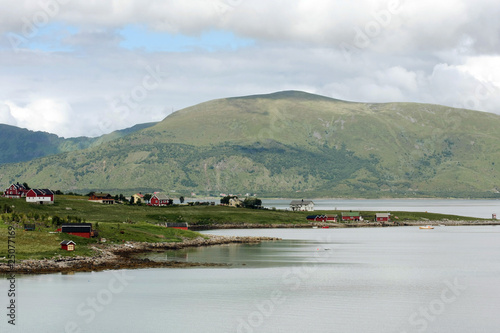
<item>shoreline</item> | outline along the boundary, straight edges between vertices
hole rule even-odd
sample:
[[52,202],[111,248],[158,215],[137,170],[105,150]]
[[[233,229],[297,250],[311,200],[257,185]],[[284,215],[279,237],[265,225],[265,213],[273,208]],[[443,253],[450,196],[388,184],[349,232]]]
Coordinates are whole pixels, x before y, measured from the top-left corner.
[[43,259],[39,260],[29,259],[20,261],[15,264],[13,269],[6,263],[0,263],[0,274],[40,274],[57,273],[86,272],[123,269],[156,268],[162,267],[177,268],[202,267],[228,267],[228,264],[201,263],[190,263],[175,261],[158,262],[147,259],[134,258],[132,254],[179,249],[190,247],[197,247],[230,244],[245,244],[258,243],[264,241],[273,241],[282,239],[269,237],[253,237],[223,236],[207,235],[208,238],[199,237],[192,240],[185,240],[181,242],[156,243],[129,242],[122,244],[110,244],[108,245],[98,244],[91,247],[99,254],[89,257],[58,257],[50,259]]
[[[49,259],[28,259],[17,262],[12,270],[7,263],[0,263],[0,274],[39,274],[85,272],[124,269],[157,268],[230,267],[230,264],[200,263],[194,263],[174,261],[156,261],[136,258],[132,255],[142,253],[181,249],[191,247],[199,247],[230,244],[247,244],[281,240],[281,238],[269,237],[229,236],[205,235],[206,238],[201,237],[191,240],[185,240],[181,242],[155,243],[129,242],[122,244],[95,244],[91,248],[98,253],[91,257],[65,257],[61,256]],[[298,228],[354,228],[420,226],[430,225],[435,226],[493,226],[500,225],[500,221],[490,220],[439,220],[433,221],[382,222],[369,222],[335,223],[318,222],[299,224],[249,224],[245,223],[237,224],[223,224],[199,226],[199,230],[238,229],[276,229],[285,228],[289,229]]]

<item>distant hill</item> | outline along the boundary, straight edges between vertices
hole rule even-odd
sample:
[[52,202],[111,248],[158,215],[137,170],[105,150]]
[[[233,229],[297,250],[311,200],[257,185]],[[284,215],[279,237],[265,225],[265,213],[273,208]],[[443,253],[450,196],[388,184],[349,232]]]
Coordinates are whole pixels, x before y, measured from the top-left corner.
[[84,137],[70,138],[66,139],[50,133],[38,131],[33,131],[3,124],[0,124],[0,140],[1,144],[0,157],[0,164],[23,162],[46,156],[83,149],[100,145],[101,144],[124,136],[139,130],[149,128],[157,123],[146,123],[144,124],[136,125],[130,128],[120,130],[94,138]]
[[494,114],[425,104],[409,103],[386,103],[380,104],[347,102],[298,91],[286,91],[272,94],[220,99],[199,104],[174,113],[155,125],[85,150],[69,152],[15,165],[0,166],[0,184],[4,186],[14,181],[27,182],[32,186],[48,187],[65,191],[87,191],[92,190],[122,192],[141,190],[161,190],[173,193],[215,195],[222,193],[256,193],[261,196],[306,197],[411,197],[415,196],[498,197],[500,190],[500,159],[499,138],[500,116]]

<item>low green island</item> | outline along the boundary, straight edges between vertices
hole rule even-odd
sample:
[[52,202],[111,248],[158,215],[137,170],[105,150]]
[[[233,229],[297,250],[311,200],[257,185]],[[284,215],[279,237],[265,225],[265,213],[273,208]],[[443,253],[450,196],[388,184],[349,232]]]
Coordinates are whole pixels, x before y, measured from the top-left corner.
[[[322,223],[309,222],[306,218],[312,212],[295,212],[282,210],[237,208],[218,205],[174,205],[166,207],[153,207],[145,205],[116,204],[110,205],[89,202],[86,196],[59,195],[53,205],[30,204],[21,199],[0,198],[0,244],[6,245],[0,247],[0,264],[6,265],[8,261],[8,247],[9,239],[14,240],[16,264],[28,260],[69,260],[73,258],[93,258],[102,256],[102,252],[113,248],[114,253],[123,253],[124,246],[129,245],[125,252],[141,252],[130,250],[130,244],[154,244],[158,247],[170,248],[176,244],[189,244],[185,246],[199,246],[233,242],[237,243],[259,241],[254,239],[222,239],[207,241],[209,237],[192,230],[232,228],[310,228],[314,225],[333,227],[369,227],[403,225],[418,225],[434,223],[453,224],[495,224],[495,221],[452,215],[447,215],[423,212],[391,212],[394,220],[386,223],[374,222],[375,212],[360,212],[365,221],[350,222]],[[57,228],[64,223],[84,223],[92,223],[93,227],[98,233],[98,237],[87,238],[56,232]],[[72,240],[77,244],[74,252],[61,249],[60,242],[64,240]],[[166,223],[177,223],[186,222],[191,230],[182,230],[164,227]],[[315,211],[314,214],[340,215],[341,211]],[[24,231],[25,224],[36,225],[33,231]],[[9,236],[11,230],[15,230],[15,237]],[[142,252],[151,249],[142,246]]]

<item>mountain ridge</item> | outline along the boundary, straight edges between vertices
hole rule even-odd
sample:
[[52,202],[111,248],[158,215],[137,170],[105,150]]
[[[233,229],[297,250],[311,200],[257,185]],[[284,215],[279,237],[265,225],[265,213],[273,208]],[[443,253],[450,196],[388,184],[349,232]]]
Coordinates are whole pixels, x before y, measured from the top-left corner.
[[428,104],[410,103],[367,103],[347,102],[293,90],[271,94],[226,98],[209,101],[175,112],[153,126],[85,150],[70,152],[15,165],[0,166],[0,184],[6,184],[17,179],[65,191],[110,190],[160,190],[173,193],[215,195],[222,193],[256,193],[263,196],[316,197],[407,197],[411,196],[498,197],[500,190],[500,152],[497,145],[500,135],[496,130],[500,125],[500,115]]

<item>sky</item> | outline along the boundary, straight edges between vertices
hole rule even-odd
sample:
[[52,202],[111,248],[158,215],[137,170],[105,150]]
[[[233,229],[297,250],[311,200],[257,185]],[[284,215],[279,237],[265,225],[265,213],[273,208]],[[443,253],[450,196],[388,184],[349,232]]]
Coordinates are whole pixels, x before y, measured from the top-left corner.
[[497,0],[350,0],[73,0],[0,0],[0,123],[53,133],[64,137],[87,136],[93,137],[142,123],[161,120],[174,111],[213,99],[275,92],[285,90],[300,90],[343,100],[378,103],[391,102],[413,102],[437,104],[500,114],[500,5]]

